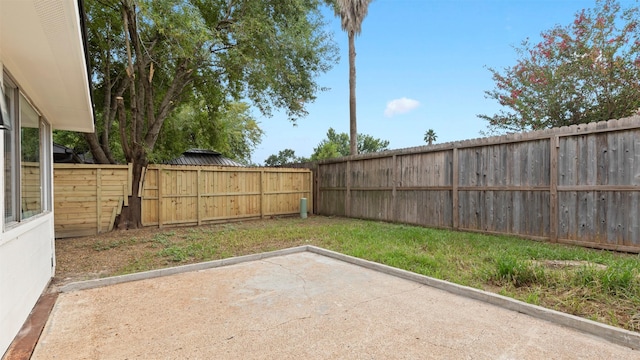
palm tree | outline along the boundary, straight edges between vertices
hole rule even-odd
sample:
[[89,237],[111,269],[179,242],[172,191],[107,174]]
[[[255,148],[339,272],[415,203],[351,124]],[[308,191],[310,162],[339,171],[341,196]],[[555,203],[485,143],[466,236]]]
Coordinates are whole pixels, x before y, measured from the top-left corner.
[[349,76],[350,98],[350,151],[351,155],[357,154],[357,132],[356,109],[356,92],[355,43],[355,36],[361,34],[361,25],[368,12],[369,3],[373,0],[337,0],[336,15],[340,15],[342,29],[347,32],[349,44]]
[[436,141],[437,137],[437,136],[434,130],[433,129],[429,129],[429,130],[425,132],[424,139],[424,141],[428,143],[428,145],[432,145],[432,143]]

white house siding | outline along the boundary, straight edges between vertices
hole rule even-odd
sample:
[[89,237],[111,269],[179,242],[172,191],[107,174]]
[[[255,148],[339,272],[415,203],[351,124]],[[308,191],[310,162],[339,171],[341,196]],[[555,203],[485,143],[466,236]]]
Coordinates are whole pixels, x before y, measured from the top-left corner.
[[[4,224],[4,231],[0,231],[0,355],[4,354],[40,296],[46,288],[54,273],[54,222],[53,212],[45,212],[18,224]],[[0,51],[0,86],[4,85],[2,60]],[[4,137],[0,132],[0,149],[4,149]],[[4,200],[0,199],[0,214],[4,214]],[[0,173],[5,174],[4,161],[0,161]],[[4,176],[0,176],[0,182],[4,188]],[[52,183],[52,176],[45,180]],[[0,198],[4,197],[4,191],[1,191]],[[52,136],[50,129],[48,136]]]
[[47,286],[53,274],[52,259],[54,255],[53,243],[53,213],[40,215],[2,234],[0,241],[0,354],[4,354],[40,296]]
[[[53,198],[52,150],[52,128],[92,133],[94,126],[81,25],[79,0],[42,1],[38,0],[0,0],[0,87],[3,83],[4,69],[8,72],[16,85],[50,126],[45,126],[47,141],[40,145],[49,147],[41,161],[48,175],[41,185],[43,212],[20,222],[4,224],[4,191],[0,192],[0,358],[5,353],[53,276],[55,268]],[[0,156],[0,184],[6,189],[4,182],[5,164]],[[5,149],[4,137],[0,129],[0,149]]]

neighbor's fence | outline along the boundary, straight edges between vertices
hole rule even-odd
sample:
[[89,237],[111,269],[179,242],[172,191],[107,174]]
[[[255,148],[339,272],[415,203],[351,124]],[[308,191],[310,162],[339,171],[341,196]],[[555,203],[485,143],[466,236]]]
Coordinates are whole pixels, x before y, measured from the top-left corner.
[[132,169],[130,165],[102,165],[54,164],[54,214],[55,234],[56,238],[92,235],[112,230],[116,217],[121,211],[123,206],[128,206],[128,198],[131,194]]
[[[239,168],[235,167],[150,165],[145,171],[140,193],[142,198],[142,221],[144,226],[196,225],[215,222],[280,215],[299,214],[300,198],[308,198],[308,204],[312,207],[312,171],[305,169]],[[120,214],[123,206],[128,206],[128,198],[131,194],[132,165],[95,165],[55,164],[54,169],[54,201],[55,233],[57,238],[92,235],[112,230],[116,216]]]
[[315,213],[416,224],[425,226],[514,235],[606,249],[640,252],[640,117],[518,134],[412,148],[324,161],[316,164],[308,164],[315,172]]
[[312,173],[306,169],[224,167],[209,166],[150,165],[145,171],[142,192],[142,222],[144,226],[156,225],[161,227],[167,225],[190,224],[199,225],[205,223],[251,218],[263,218],[268,216],[296,214],[300,212],[300,198],[306,198],[312,204]]

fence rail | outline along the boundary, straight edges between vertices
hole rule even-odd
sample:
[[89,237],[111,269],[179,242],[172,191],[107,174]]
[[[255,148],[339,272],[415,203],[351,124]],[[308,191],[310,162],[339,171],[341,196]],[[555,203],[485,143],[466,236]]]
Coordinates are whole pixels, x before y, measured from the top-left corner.
[[426,226],[513,235],[605,249],[640,252],[640,117],[532,132],[354,156],[308,164],[315,171],[315,213],[324,214],[416,224]]

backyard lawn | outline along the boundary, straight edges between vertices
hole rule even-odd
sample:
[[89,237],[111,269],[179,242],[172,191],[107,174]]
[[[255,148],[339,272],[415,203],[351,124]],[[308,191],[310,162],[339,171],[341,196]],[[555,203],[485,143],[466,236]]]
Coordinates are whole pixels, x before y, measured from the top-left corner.
[[99,236],[56,240],[57,270],[52,289],[69,282],[123,274],[274,250],[308,244],[317,246],[441,279],[497,293],[542,306],[634,331],[640,332],[640,255],[628,254],[532,241],[506,236],[494,236],[360,220],[317,216],[305,219],[281,218],[205,226],[162,229],[152,228],[107,233]]

